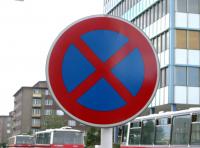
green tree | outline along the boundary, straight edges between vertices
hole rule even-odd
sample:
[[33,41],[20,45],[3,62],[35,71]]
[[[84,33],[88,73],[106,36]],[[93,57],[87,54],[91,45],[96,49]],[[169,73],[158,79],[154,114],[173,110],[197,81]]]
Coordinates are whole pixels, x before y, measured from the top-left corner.
[[100,128],[98,128],[90,127],[87,132],[86,137],[86,146],[89,148],[93,148],[95,144],[96,145],[100,145]]
[[64,116],[52,115],[48,115],[50,116],[46,116],[43,118],[43,122],[42,129],[51,129],[60,128],[67,125],[67,121],[62,117]]

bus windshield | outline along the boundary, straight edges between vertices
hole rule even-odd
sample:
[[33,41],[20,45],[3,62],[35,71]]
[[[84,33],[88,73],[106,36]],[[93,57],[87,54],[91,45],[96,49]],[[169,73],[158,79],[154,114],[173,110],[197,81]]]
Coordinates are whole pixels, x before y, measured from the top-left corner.
[[16,144],[34,144],[34,137],[26,136],[17,136],[16,139]]
[[83,134],[82,132],[78,132],[64,131],[54,131],[53,142],[55,144],[83,144]]

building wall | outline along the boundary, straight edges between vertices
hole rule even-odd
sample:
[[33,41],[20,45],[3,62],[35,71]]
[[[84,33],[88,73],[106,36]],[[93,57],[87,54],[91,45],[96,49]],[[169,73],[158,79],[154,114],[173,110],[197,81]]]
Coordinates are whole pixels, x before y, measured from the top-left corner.
[[8,136],[9,138],[11,135],[11,117],[9,116],[0,116],[0,143],[7,143]]
[[32,108],[31,110],[32,102],[32,88],[25,88],[23,89],[22,90],[22,109],[21,124],[21,131],[24,133],[30,133],[31,129],[30,124],[31,126],[32,112]]
[[116,16],[121,17],[131,22],[139,28],[148,36],[154,46],[159,58],[160,64],[160,84],[157,92],[150,106],[150,107],[154,107],[167,104],[181,104],[200,105],[200,0],[104,0],[104,13]]

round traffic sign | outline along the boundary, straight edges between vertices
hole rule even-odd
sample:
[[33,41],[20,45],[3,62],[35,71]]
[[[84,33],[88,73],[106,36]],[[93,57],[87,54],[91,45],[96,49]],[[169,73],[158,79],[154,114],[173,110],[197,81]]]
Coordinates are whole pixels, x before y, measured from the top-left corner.
[[159,77],[159,68],[157,56],[152,45],[146,36],[138,29],[130,23],[119,18],[101,15],[86,18],[79,21],[66,28],[58,37],[54,43],[50,51],[47,59],[46,72],[48,85],[52,95],[61,108],[69,115],[82,123],[93,126],[102,127],[110,127],[123,124],[129,121],[138,115],[142,110],[146,108],[152,99],[157,88]]

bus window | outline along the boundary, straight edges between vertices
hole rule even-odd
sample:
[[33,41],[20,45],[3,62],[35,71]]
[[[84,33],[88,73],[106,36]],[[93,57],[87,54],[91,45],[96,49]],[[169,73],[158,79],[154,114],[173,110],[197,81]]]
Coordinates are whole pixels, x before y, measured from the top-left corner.
[[168,145],[170,142],[170,136],[171,126],[171,122],[170,118],[163,118],[161,119],[157,119],[156,126],[156,131],[155,144],[158,145]]
[[192,115],[192,124],[191,139],[191,145],[199,145],[200,143],[200,114],[194,114],[196,115]]
[[189,142],[189,134],[190,128],[191,116],[189,115],[185,115],[183,116],[177,116],[173,118],[173,123],[172,138],[172,144],[175,145],[187,145]]
[[131,126],[129,136],[129,145],[133,145],[140,144],[141,132],[141,122],[134,122],[130,124],[132,125]]
[[33,137],[21,136],[17,136],[16,139],[16,144],[34,144],[34,138]]
[[70,132],[66,131],[68,132],[64,131],[54,131],[53,142],[55,144],[83,144],[83,133],[81,132],[74,132],[68,131]]
[[155,127],[155,120],[146,120],[142,122],[142,134],[141,143],[144,144],[149,145],[154,144]]
[[123,127],[122,125],[122,143],[125,143],[127,141],[127,137],[128,125],[124,125]]
[[36,144],[50,144],[50,133],[39,133],[41,134],[37,134],[36,137]]

